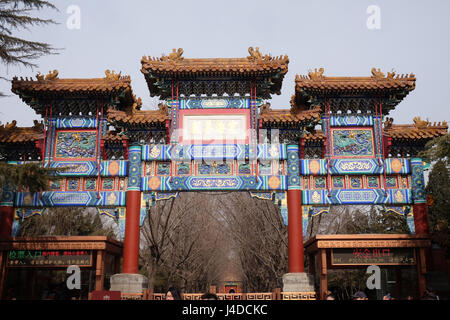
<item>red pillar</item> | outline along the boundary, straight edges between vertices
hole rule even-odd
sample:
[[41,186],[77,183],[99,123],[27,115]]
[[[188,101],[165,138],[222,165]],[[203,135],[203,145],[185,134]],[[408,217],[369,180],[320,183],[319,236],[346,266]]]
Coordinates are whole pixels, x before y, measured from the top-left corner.
[[415,203],[413,206],[414,221],[415,227],[415,233],[418,234],[428,234],[429,232],[428,215],[428,211],[427,204],[425,203]]
[[0,239],[7,239],[11,238],[13,224],[14,218],[14,207],[10,206],[0,206]]
[[292,189],[287,191],[288,219],[288,261],[289,273],[293,273],[304,272],[304,252],[303,239],[302,216],[302,191],[297,189]]
[[125,230],[124,242],[123,259],[123,268],[122,273],[128,273],[137,274],[138,272],[139,251],[140,233],[140,213],[141,191],[127,191],[126,217]]

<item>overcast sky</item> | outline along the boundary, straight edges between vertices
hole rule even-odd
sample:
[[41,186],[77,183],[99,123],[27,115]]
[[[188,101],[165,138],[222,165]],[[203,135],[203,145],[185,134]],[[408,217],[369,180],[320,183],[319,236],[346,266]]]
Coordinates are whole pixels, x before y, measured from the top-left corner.
[[[273,108],[288,108],[290,98],[294,91],[295,74],[307,74],[310,69],[324,67],[326,76],[369,76],[372,67],[380,68],[384,72],[394,70],[401,74],[413,73],[417,76],[416,88],[390,114],[394,119],[394,123],[411,123],[414,116],[419,115],[432,121],[450,120],[449,102],[450,48],[449,40],[450,20],[450,0],[407,1],[349,0],[345,1],[329,0],[299,1],[279,0],[272,1],[258,0],[196,0],[174,1],[133,0],[61,1],[55,2],[60,12],[44,11],[43,15],[56,19],[61,24],[35,28],[17,34],[30,40],[47,42],[58,48],[64,48],[59,55],[43,57],[37,61],[39,68],[35,69],[1,67],[1,75],[11,78],[15,75],[26,77],[35,76],[38,71],[46,75],[49,70],[58,69],[60,78],[79,78],[104,77],[104,70],[109,69],[131,76],[133,92],[143,99],[144,109],[156,104],[150,97],[144,77],[140,71],[142,55],[160,57],[163,53],[168,54],[175,48],[183,48],[185,58],[247,57],[249,46],[259,47],[262,54],[289,55],[289,71],[284,79],[281,95],[274,95],[271,103]],[[3,124],[16,118],[19,126],[31,126],[33,119],[41,119],[35,112],[10,91],[11,84],[0,80],[0,91],[12,95],[1,99],[0,120]],[[72,4],[80,8],[80,29],[69,29],[66,21],[74,16],[66,11]],[[380,10],[380,29],[368,29],[367,20],[373,18],[373,11],[367,14],[367,8],[375,4]]]

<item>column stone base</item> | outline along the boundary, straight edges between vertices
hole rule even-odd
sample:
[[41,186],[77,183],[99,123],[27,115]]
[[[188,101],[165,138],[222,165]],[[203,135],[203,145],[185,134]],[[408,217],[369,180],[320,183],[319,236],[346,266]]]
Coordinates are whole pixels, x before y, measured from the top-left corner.
[[283,292],[315,292],[314,276],[310,274],[302,272],[303,273],[290,273],[284,274],[282,278],[283,284]]
[[148,285],[148,279],[144,275],[138,274],[132,274],[123,273],[119,274],[115,274],[110,277],[110,291],[119,291],[122,293],[141,293],[142,295],[144,289],[147,289]]

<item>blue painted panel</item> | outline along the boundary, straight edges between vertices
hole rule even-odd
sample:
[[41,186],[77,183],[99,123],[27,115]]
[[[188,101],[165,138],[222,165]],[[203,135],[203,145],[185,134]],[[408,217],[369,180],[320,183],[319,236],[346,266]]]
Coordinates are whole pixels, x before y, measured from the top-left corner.
[[[377,159],[330,159],[330,174],[335,175],[366,175],[383,174],[383,167],[385,167],[387,174],[410,174],[409,160],[404,158],[396,158],[394,159],[388,158],[384,162]],[[327,175],[327,161],[324,159],[300,159],[301,167],[301,175]]]
[[291,190],[297,189],[297,190],[301,189],[302,180],[300,178],[300,164],[298,150],[299,152],[299,145],[287,145],[287,162],[288,184],[288,189]]
[[140,145],[136,146],[132,146],[129,148],[129,152],[128,175],[128,190],[133,191],[139,191],[141,182],[141,166],[142,168],[141,159],[141,155],[142,149]]
[[145,161],[154,161],[152,160],[163,161],[170,160],[171,158],[171,153],[172,145],[165,145],[159,144],[157,145],[143,145],[142,148],[142,160]]
[[95,118],[83,117],[69,117],[65,118],[57,118],[56,121],[56,128],[59,129],[64,129],[69,128],[67,129],[80,128],[96,128],[97,126],[97,119]]
[[[226,97],[218,97],[216,98],[200,98],[178,99],[179,109],[220,109],[224,108],[233,109],[246,109],[250,108],[250,98]],[[255,101],[255,105],[258,106],[262,105],[263,101],[262,99],[258,99]],[[169,106],[176,105],[178,101],[174,101],[174,104],[169,98],[168,103]]]
[[342,204],[406,204],[411,203],[411,190],[407,189],[389,189],[385,191],[381,189],[332,189],[328,194],[328,190],[303,190],[303,204],[308,205],[331,204],[339,205]]
[[127,167],[128,161],[122,160],[112,160],[110,161],[102,161],[101,164],[100,175],[103,176],[118,176],[123,177],[127,175]]
[[142,191],[179,191],[202,190],[286,190],[287,186],[287,176],[280,175],[282,176],[178,176],[172,177],[164,176],[142,177]]
[[412,188],[413,197],[414,199],[414,203],[426,203],[426,197],[424,177],[422,158],[412,158],[411,161]]
[[201,159],[208,160],[237,159],[235,160],[252,160],[256,159],[263,160],[283,160],[287,158],[286,144],[262,144],[256,145],[256,151],[252,145],[244,144],[230,144],[184,145],[178,144],[176,145],[144,145],[142,148],[142,161],[164,161],[171,160],[180,161],[197,160]]
[[304,175],[326,175],[327,173],[327,167],[326,160],[322,159],[302,159],[300,160],[301,168],[301,174]]
[[388,174],[408,174],[411,172],[410,169],[410,163],[409,159],[403,158],[387,158],[385,161],[385,166],[387,175]]
[[358,115],[346,115],[342,116],[331,116],[330,121],[330,126],[373,126],[373,120],[372,116]]
[[63,170],[57,173],[60,176],[98,176],[97,162],[93,161],[54,161],[50,163],[50,168],[62,168],[60,169],[66,168],[66,170]]
[[18,192],[16,195],[15,207],[37,207],[46,206],[50,207],[55,206],[122,206],[126,205],[126,193],[119,191],[104,191],[100,192],[86,191],[49,191],[45,192],[42,192],[42,195],[38,193]]
[[355,174],[361,175],[362,174],[383,174],[383,166],[375,159],[357,159],[359,160],[351,159],[332,159],[330,162],[330,174],[336,174],[340,175]]
[[258,144],[257,148],[258,152],[257,155],[258,160],[283,160],[287,159],[287,145],[285,144]]

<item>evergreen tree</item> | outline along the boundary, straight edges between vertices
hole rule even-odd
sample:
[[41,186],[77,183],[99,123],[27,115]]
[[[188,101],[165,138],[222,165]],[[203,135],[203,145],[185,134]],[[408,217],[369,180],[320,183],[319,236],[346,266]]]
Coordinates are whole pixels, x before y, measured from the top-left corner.
[[8,164],[0,161],[0,191],[6,186],[10,189],[15,190],[19,190],[31,192],[37,192],[45,190],[48,185],[48,181],[53,178],[54,169],[42,168],[38,163],[27,163],[20,165]]
[[[29,67],[38,67],[33,61],[44,55],[55,54],[56,50],[50,44],[36,41],[30,41],[14,35],[15,32],[23,30],[29,30],[30,27],[57,23],[53,20],[40,18],[33,15],[38,11],[45,9],[49,9],[58,10],[55,6],[48,1],[36,0],[0,0],[0,56],[1,62],[7,66],[15,65]],[[38,164],[28,164],[17,166],[0,162],[0,192],[6,184],[10,189],[19,189],[32,192],[45,190],[47,186],[49,177],[48,174],[49,170],[40,168]],[[0,76],[1,79],[8,80],[4,77]],[[5,95],[0,92],[0,97]]]
[[54,5],[47,1],[37,0],[0,0],[0,57],[3,63],[7,65],[21,65],[27,67],[37,67],[32,61],[37,59],[44,55],[53,54],[57,52],[50,44],[36,41],[30,41],[13,35],[13,31],[18,31],[23,29],[27,30],[31,27],[57,23],[51,19],[44,19],[34,16],[35,11],[39,11],[43,9],[57,9]]
[[428,213],[430,225],[430,229],[434,230],[439,223],[444,223],[448,224],[450,221],[450,176],[449,171],[444,161],[440,160],[433,166],[433,168],[430,173],[428,183],[426,187],[426,193],[433,198],[432,203],[429,207]]
[[444,162],[447,167],[450,166],[450,132],[448,134],[434,139],[428,142],[425,146],[425,150],[419,153],[419,156],[423,158],[426,161],[432,162],[440,160]]

